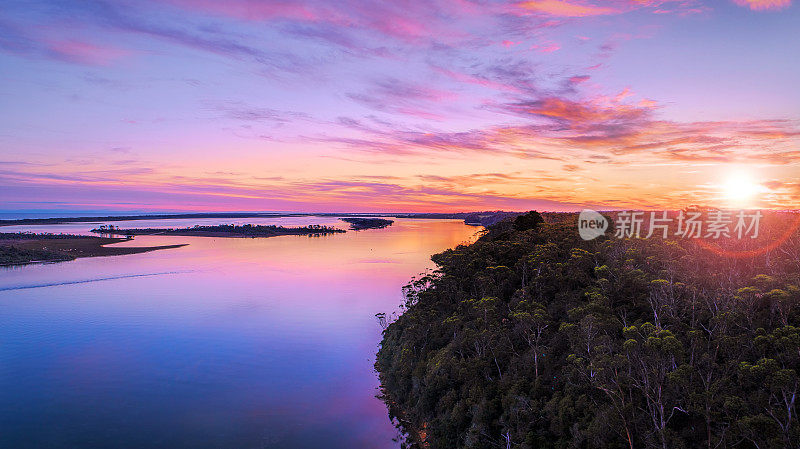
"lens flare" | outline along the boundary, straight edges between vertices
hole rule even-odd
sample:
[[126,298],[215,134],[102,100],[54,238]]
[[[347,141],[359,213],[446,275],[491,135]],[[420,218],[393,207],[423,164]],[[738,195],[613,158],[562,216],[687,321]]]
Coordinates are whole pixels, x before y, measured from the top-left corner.
[[753,205],[762,189],[761,185],[754,181],[752,176],[748,173],[739,171],[731,174],[724,182],[721,187],[722,192],[731,206],[744,207]]

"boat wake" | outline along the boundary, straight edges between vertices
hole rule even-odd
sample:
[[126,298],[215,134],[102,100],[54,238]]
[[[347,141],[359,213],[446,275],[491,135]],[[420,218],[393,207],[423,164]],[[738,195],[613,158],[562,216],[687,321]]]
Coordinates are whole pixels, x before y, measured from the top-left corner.
[[196,270],[185,270],[183,271],[175,271],[152,273],[135,274],[114,276],[90,279],[69,281],[55,282],[38,284],[14,286],[0,287],[0,292],[4,291],[21,290],[28,289],[49,287],[88,283],[106,281],[130,278],[158,276],[167,275],[189,273]]

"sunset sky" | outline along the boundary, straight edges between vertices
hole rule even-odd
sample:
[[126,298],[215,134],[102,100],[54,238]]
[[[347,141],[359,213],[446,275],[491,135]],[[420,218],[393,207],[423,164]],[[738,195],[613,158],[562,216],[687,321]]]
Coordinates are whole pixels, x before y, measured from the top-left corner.
[[9,1],[0,5],[0,211],[363,211],[574,210],[584,208],[673,208],[689,205],[800,208],[800,6],[788,0],[647,1],[536,0],[517,2],[482,0],[307,1],[205,0],[117,1],[66,0]]

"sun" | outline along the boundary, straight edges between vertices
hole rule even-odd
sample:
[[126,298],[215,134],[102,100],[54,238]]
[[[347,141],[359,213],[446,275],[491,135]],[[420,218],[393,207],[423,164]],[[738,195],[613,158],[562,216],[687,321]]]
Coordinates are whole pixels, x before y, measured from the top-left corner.
[[743,171],[738,171],[730,174],[721,187],[722,192],[729,203],[735,206],[750,206],[756,199],[762,188],[753,178],[751,174]]

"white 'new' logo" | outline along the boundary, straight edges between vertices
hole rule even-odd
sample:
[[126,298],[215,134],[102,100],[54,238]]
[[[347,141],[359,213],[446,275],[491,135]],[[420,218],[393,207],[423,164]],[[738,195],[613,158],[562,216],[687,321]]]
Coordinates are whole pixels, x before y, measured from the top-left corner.
[[608,227],[608,221],[604,216],[593,210],[585,209],[579,214],[578,223],[578,228],[581,238],[588,241],[605,234]]

